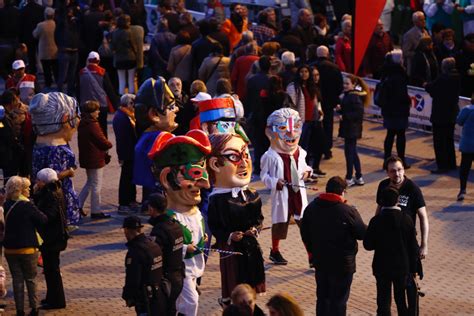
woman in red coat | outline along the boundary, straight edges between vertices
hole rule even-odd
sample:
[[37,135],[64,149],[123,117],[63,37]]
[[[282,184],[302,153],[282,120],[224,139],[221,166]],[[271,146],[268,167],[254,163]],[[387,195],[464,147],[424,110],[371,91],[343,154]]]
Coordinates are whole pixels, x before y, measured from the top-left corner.
[[102,184],[103,170],[106,164],[107,151],[112,147],[112,143],[108,141],[101,129],[98,120],[99,110],[100,104],[96,101],[86,101],[82,108],[82,119],[78,128],[78,136],[79,158],[80,167],[86,169],[87,181],[84,186],[79,195],[79,204],[82,209],[90,191],[91,193],[91,218],[96,219],[107,218],[111,216],[100,211],[100,196]]

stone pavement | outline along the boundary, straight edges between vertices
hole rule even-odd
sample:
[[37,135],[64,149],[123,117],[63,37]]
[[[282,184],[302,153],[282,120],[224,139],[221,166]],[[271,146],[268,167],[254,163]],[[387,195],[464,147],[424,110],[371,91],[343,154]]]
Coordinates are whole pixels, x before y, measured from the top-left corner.
[[[474,262],[473,258],[474,240],[473,235],[474,227],[474,175],[471,171],[467,199],[462,203],[455,202],[459,185],[456,171],[444,176],[431,175],[428,168],[434,168],[431,134],[409,130],[407,134],[408,143],[407,148],[408,160],[413,166],[406,174],[421,186],[426,200],[430,223],[429,254],[424,262],[425,278],[420,284],[426,296],[420,300],[422,315],[474,315]],[[113,148],[114,159],[106,168],[102,193],[103,210],[111,210],[113,217],[109,220],[93,221],[85,220],[78,231],[74,232],[68,248],[62,255],[62,271],[68,306],[65,310],[40,312],[45,315],[134,315],[133,311],[125,307],[120,297],[124,279],[125,240],[120,225],[123,217],[116,214],[118,180],[120,171]],[[309,270],[306,255],[296,225],[291,225],[288,240],[281,242],[281,251],[289,261],[288,266],[274,266],[267,263],[267,294],[258,298],[258,305],[265,310],[265,302],[274,294],[281,291],[288,292],[297,299],[307,315],[315,315],[315,289],[314,272]],[[360,142],[359,149],[366,186],[349,188],[347,196],[349,203],[356,205],[367,224],[375,211],[375,194],[378,182],[386,176],[382,169],[382,149],[385,132],[380,124],[365,121],[364,126],[364,137]],[[376,307],[375,280],[371,272],[372,253],[365,251],[359,242],[359,253],[357,257],[357,271],[354,277],[348,308],[348,315],[375,315]],[[217,302],[220,292],[219,257],[214,254],[209,257],[201,288],[200,315],[221,315],[221,310]],[[342,149],[342,140],[335,142],[334,158],[328,161],[323,160],[321,168],[329,174],[316,186],[323,192],[327,178],[334,175],[345,176],[345,163]],[[270,225],[270,210],[269,191],[264,188],[261,182],[255,182],[251,185],[260,191],[264,203],[265,227]],[[261,233],[260,242],[267,261],[271,243],[269,229]],[[80,190],[85,180],[84,169],[78,169],[74,181],[76,190]],[[14,314],[14,306],[11,289],[9,285],[6,316]],[[43,299],[45,286],[43,275],[38,273],[39,297]],[[77,148],[74,140],[72,146],[77,154]],[[311,201],[316,192],[309,192]],[[110,128],[109,136],[113,139],[113,133]],[[392,303],[393,313],[397,313]]]

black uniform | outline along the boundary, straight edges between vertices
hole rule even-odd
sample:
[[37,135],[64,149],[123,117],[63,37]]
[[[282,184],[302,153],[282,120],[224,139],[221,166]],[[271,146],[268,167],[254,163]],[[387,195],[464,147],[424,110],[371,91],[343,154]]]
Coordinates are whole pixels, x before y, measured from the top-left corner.
[[164,277],[170,282],[170,290],[168,294],[168,315],[176,315],[176,301],[181,292],[183,285],[184,274],[183,253],[183,232],[179,223],[173,218],[165,214],[164,214],[157,217],[148,219],[153,228],[150,235],[154,237],[157,244],[159,245],[163,252],[163,265]]
[[126,244],[129,250],[128,250],[125,263],[126,267],[126,278],[123,290],[122,298],[126,301],[128,306],[135,306],[137,315],[145,313],[151,316],[166,315],[166,300],[162,285],[163,277],[163,261],[162,252],[159,246],[143,234],[140,234]]

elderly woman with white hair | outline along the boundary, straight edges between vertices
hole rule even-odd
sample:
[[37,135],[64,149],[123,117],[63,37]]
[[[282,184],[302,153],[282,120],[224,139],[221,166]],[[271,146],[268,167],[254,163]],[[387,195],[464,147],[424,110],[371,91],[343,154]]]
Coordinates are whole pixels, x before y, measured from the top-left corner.
[[384,161],[392,155],[392,148],[396,136],[396,147],[398,156],[402,159],[405,169],[409,167],[405,160],[405,156],[406,140],[405,133],[408,126],[408,118],[410,114],[411,100],[407,90],[408,82],[408,77],[405,69],[403,65],[403,57],[401,49],[396,49],[386,54],[385,61],[381,71],[381,94],[380,103],[383,119],[383,124],[387,131],[386,137],[384,143]]
[[60,252],[66,249],[68,238],[66,216],[66,207],[64,197],[56,171],[50,168],[45,168],[37,172],[33,198],[35,203],[39,210],[47,216],[48,220],[47,224],[40,227],[38,230],[42,236],[43,242],[40,249],[43,260],[43,268],[46,284],[46,297],[42,302],[42,309],[56,309],[65,308],[66,304],[62,279],[59,266],[60,262]]
[[76,100],[60,92],[53,92],[46,94],[41,93],[34,96],[30,104],[30,112],[32,119],[33,126],[38,136],[33,150],[32,177],[35,180],[37,172],[44,168],[53,168],[58,174],[58,178],[61,182],[67,209],[67,220],[70,230],[77,229],[76,225],[80,219],[78,198],[71,179],[74,176],[76,167],[76,158],[74,153],[70,147],[69,143],[77,129],[80,119],[80,112]]
[[13,289],[17,315],[25,315],[24,310],[24,287],[26,283],[31,311],[29,315],[38,315],[38,307],[37,286],[36,281],[37,271],[38,249],[40,245],[37,230],[47,222],[47,218],[34,204],[29,201],[31,184],[28,178],[13,176],[6,182],[6,201],[4,205],[5,215],[5,234],[3,243],[5,255],[7,260],[12,277]]

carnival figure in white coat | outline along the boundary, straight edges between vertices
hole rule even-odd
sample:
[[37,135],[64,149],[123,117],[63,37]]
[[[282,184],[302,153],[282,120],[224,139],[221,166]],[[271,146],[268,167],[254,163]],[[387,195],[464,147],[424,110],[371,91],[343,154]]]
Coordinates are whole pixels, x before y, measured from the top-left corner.
[[289,108],[283,108],[273,112],[267,119],[266,135],[270,140],[270,147],[261,159],[261,171],[260,176],[262,181],[267,188],[271,190],[272,212],[272,248],[270,252],[270,259],[274,264],[285,265],[289,262],[282,255],[279,250],[279,243],[281,239],[286,239],[291,216],[293,216],[298,226],[308,203],[304,181],[310,177],[313,169],[306,164],[306,151],[298,145],[302,129],[302,122],[297,111]]

